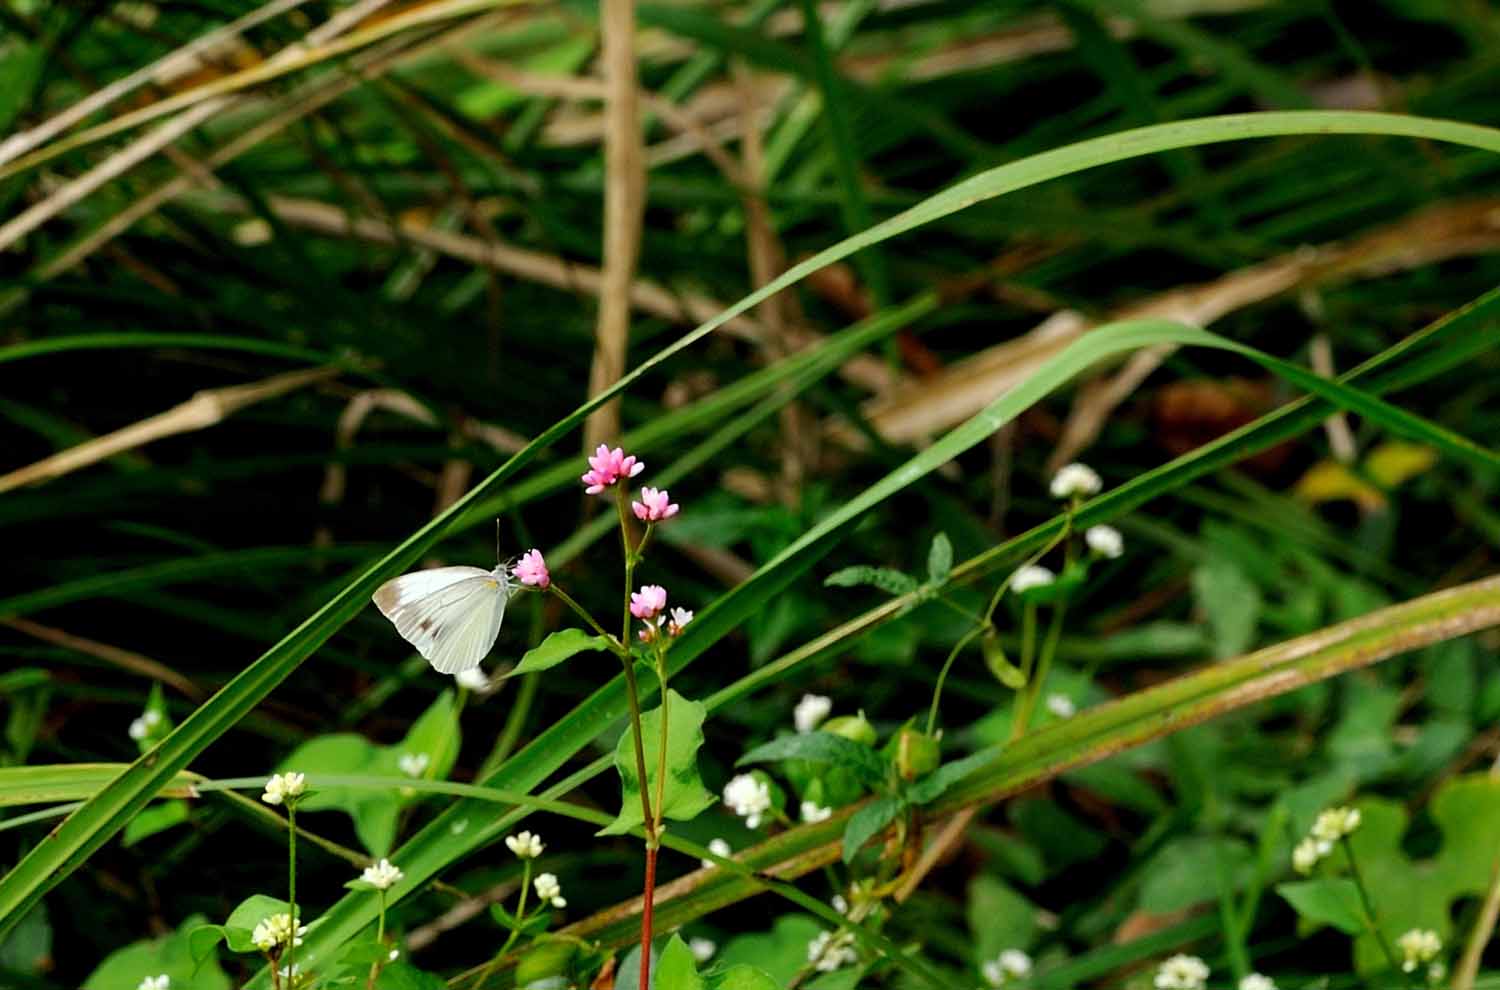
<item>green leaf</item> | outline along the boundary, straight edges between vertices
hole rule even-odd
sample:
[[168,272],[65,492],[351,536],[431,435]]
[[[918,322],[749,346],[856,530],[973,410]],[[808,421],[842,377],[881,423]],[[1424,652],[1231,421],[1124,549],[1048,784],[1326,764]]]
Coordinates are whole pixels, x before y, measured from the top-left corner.
[[418,969],[401,959],[382,968],[375,982],[375,990],[446,990],[446,981],[441,977]]
[[811,916],[804,914],[784,914],[777,918],[769,931],[737,936],[731,939],[717,955],[716,964],[731,967],[752,966],[769,975],[777,988],[786,987],[807,963],[807,945],[824,930],[824,926]]
[[886,761],[872,748],[839,735],[820,730],[814,732],[785,735],[756,747],[739,758],[736,765],[793,760],[799,760],[849,769],[869,784],[878,784],[885,779],[887,772]]
[[690,949],[678,934],[673,934],[656,963],[652,973],[653,990],[703,990],[704,982],[697,972],[696,962]]
[[1213,880],[1222,868],[1236,891],[1249,881],[1252,873],[1252,852],[1246,843],[1233,839],[1192,836],[1171,841],[1161,849],[1144,870],[1139,902],[1141,910],[1159,914],[1179,911],[1216,898],[1219,884]]
[[455,691],[445,688],[411,727],[400,744],[388,750],[396,754],[396,768],[400,770],[400,758],[408,754],[427,756],[427,765],[422,777],[426,779],[442,780],[447,778],[456,762],[461,745],[461,730],[455,706]]
[[844,863],[850,863],[865,844],[894,820],[905,809],[905,804],[900,798],[884,795],[873,799],[855,812],[846,824],[842,840],[842,858]]
[[707,990],[782,990],[784,984],[778,982],[766,971],[755,966],[741,963],[711,974],[707,978]]
[[[668,736],[666,754],[666,778],[659,814],[677,820],[689,820],[716,802],[714,796],[703,787],[697,763],[697,753],[704,741],[702,726],[708,712],[702,703],[689,700],[669,688],[668,697]],[[615,764],[622,781],[622,807],[616,819],[598,834],[622,834],[643,823],[640,792],[632,730],[627,726],[615,748]],[[660,748],[661,708],[642,713],[641,724],[648,786],[654,813]]]
[[82,984],[83,990],[137,990],[144,978],[165,975],[170,978],[170,986],[203,990],[229,990],[231,984],[211,950],[207,953],[194,953],[192,935],[202,929],[203,918],[195,916],[184,921],[174,933],[158,938],[136,942],[107,956]]
[[992,959],[1007,948],[1029,949],[1037,931],[1037,909],[1031,902],[999,878],[986,874],[979,874],[970,885],[968,893],[967,918],[973,941],[974,955],[977,960]]
[[1259,589],[1228,557],[1215,555],[1193,570],[1191,580],[1197,606],[1206,617],[1213,634],[1215,658],[1222,659],[1241,654],[1253,644],[1262,601]]
[[925,777],[912,784],[907,793],[912,804],[923,805],[937,799],[952,785],[971,773],[994,761],[996,753],[986,750],[981,750],[966,757],[944,764]]
[[126,826],[122,839],[122,845],[127,848],[151,836],[188,821],[190,817],[190,809],[187,802],[178,800],[163,802],[143,810]]
[[571,628],[554,632],[523,656],[520,662],[507,676],[511,676],[545,670],[558,665],[580,652],[608,650],[609,642],[604,636],[591,635],[580,629]]
[[863,585],[872,586],[891,595],[903,595],[916,591],[919,585],[915,578],[894,569],[861,565],[856,565],[839,570],[828,576],[824,582],[825,586],[848,587]]
[[928,581],[934,584],[946,581],[952,569],[953,559],[953,547],[946,533],[940,531],[934,537],[930,546],[927,563]]
[[1357,887],[1351,879],[1339,877],[1284,883],[1274,889],[1293,906],[1299,916],[1315,924],[1329,924],[1350,935],[1357,935],[1367,929]]
[[[294,771],[307,774],[310,793],[299,804],[299,812],[342,811],[351,817],[362,844],[375,856],[386,856],[394,842],[402,800],[397,790],[399,780],[403,778],[398,766],[399,748],[379,746],[356,734],[344,733],[317,737],[299,746],[277,767],[281,772]],[[384,776],[392,779],[391,791],[386,793],[320,785],[319,778],[354,775]]]

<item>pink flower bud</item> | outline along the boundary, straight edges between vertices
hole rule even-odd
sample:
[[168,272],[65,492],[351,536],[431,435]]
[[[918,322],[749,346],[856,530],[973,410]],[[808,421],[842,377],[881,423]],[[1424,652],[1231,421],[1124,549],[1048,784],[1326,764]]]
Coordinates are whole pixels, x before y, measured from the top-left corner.
[[524,585],[534,586],[540,589],[546,589],[550,584],[550,573],[543,557],[539,550],[533,549],[522,556],[513,568],[512,575]]
[[654,522],[667,519],[678,513],[679,506],[670,502],[669,493],[664,489],[658,489],[647,486],[641,489],[639,501],[632,502],[632,509],[637,519]]
[[631,595],[630,612],[636,618],[648,621],[655,618],[666,606],[667,598],[667,591],[660,585],[647,585]]

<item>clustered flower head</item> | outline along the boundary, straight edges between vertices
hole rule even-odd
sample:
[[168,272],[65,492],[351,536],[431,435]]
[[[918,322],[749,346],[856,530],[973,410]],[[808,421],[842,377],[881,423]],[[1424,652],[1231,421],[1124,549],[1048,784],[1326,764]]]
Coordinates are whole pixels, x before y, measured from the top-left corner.
[[541,552],[537,549],[533,548],[521,556],[512,569],[512,574],[521,584],[542,589],[548,588],[551,582],[549,569]]
[[858,955],[854,947],[855,940],[852,932],[845,931],[838,933],[823,931],[808,944],[808,960],[818,972],[832,972],[858,962]]
[[265,784],[261,800],[268,805],[278,805],[293,802],[305,792],[306,788],[305,774],[289,772],[271,776]]
[[772,808],[772,798],[768,783],[752,774],[740,774],[731,779],[726,786],[723,793],[724,801],[734,813],[744,818],[747,827],[753,829],[760,826],[763,816]]
[[419,778],[424,775],[430,764],[430,756],[424,752],[406,753],[398,759],[398,766],[402,773],[411,778]]
[[1154,977],[1154,986],[1159,990],[1203,990],[1210,974],[1209,966],[1200,958],[1178,953],[1162,963]]
[[659,585],[645,585],[637,592],[632,592],[629,610],[635,618],[648,621],[652,620],[666,607],[667,595],[665,588]]
[[586,494],[599,494],[622,478],[636,477],[646,466],[633,455],[625,455],[620,447],[610,449],[607,445],[601,444],[593,455],[587,459],[591,469],[581,476],[581,480],[586,486]]
[[1119,530],[1111,526],[1101,524],[1088,528],[1084,535],[1085,541],[1090,550],[1099,557],[1110,559],[1116,559],[1122,555],[1124,547],[1123,537]]
[[169,990],[171,981],[169,975],[165,974],[144,977],[138,986],[136,990]]
[[1292,860],[1294,869],[1301,874],[1311,873],[1319,861],[1331,853],[1335,844],[1353,833],[1360,826],[1361,818],[1360,810],[1350,807],[1335,807],[1320,812],[1309,833],[1293,850]]
[[[726,840],[720,837],[716,837],[709,842],[707,848],[713,854],[722,858],[727,858],[732,855],[733,849]],[[704,858],[701,862],[704,868],[713,868],[718,865],[712,860]]]
[[643,486],[640,492],[639,500],[632,502],[632,510],[637,519],[644,521],[655,522],[670,518],[678,513],[680,506],[671,502],[668,490]]
[[1061,499],[1069,499],[1090,496],[1098,493],[1102,488],[1102,481],[1098,473],[1086,465],[1079,463],[1071,463],[1060,469],[1050,482],[1050,492],[1053,497]]
[[1009,980],[1024,978],[1030,974],[1032,967],[1031,957],[1022,950],[1011,948],[1002,951],[996,959],[987,961],[981,967],[982,974],[991,987],[1003,987]]
[[1055,580],[1055,575],[1049,568],[1035,564],[1022,566],[1012,576],[1010,586],[1011,591],[1016,594],[1020,594],[1032,589],[1052,584]]
[[533,881],[534,888],[539,899],[555,908],[560,909],[566,907],[567,902],[561,895],[561,888],[557,877],[551,873],[541,873]]
[[361,879],[377,890],[386,891],[404,878],[404,873],[387,859],[383,858],[378,863],[362,870]]
[[163,723],[163,715],[158,709],[148,709],[130,723],[128,730],[128,735],[132,740],[141,741],[146,739]]
[[252,931],[252,941],[257,948],[263,951],[272,951],[288,944],[300,946],[307,931],[307,925],[300,925],[296,927],[294,940],[293,931],[293,922],[290,913],[277,913],[269,916],[261,920]]
[[830,807],[820,806],[815,801],[803,800],[800,807],[801,819],[804,823],[816,823],[826,820],[832,816],[834,810]]
[[1238,990],[1277,990],[1274,980],[1266,975],[1256,972],[1252,972],[1243,977],[1238,983]]
[[1415,971],[1419,965],[1433,961],[1442,950],[1442,942],[1437,932],[1431,930],[1411,929],[1400,936],[1397,940],[1397,945],[1403,956],[1401,969],[1409,973]]
[[523,860],[539,858],[545,848],[540,836],[529,831],[523,831],[515,835],[506,837],[505,844],[516,857]]
[[1062,719],[1066,719],[1075,716],[1077,710],[1076,705],[1071,698],[1064,694],[1058,693],[1052,693],[1047,696],[1045,703],[1048,710],[1055,716]]
[[793,715],[795,730],[800,734],[812,733],[831,713],[833,704],[829,697],[811,694],[804,694],[794,709]]

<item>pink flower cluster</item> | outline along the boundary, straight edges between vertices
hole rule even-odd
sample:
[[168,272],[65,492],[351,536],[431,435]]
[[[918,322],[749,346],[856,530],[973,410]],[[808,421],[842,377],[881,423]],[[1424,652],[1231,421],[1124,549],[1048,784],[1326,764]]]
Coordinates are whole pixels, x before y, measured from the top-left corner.
[[665,608],[667,600],[667,593],[664,587],[657,585],[645,585],[637,592],[631,593],[630,613],[638,619],[649,621],[653,619]]
[[524,585],[545,589],[550,585],[550,573],[543,556],[538,549],[532,549],[523,555],[517,562],[512,570],[512,575]]
[[670,518],[678,513],[680,506],[671,502],[668,490],[646,486],[641,489],[639,501],[632,502],[632,511],[638,520],[655,522]]
[[621,448],[617,447],[612,450],[602,443],[593,455],[587,459],[591,469],[581,476],[581,480],[586,486],[586,494],[599,494],[622,478],[634,477],[644,470],[645,465],[632,455],[625,455]]

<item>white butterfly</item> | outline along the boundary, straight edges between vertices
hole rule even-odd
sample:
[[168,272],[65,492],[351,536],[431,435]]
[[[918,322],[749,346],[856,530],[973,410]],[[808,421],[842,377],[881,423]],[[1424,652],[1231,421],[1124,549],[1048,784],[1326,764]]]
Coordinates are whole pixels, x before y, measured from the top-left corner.
[[451,675],[477,667],[494,646],[503,621],[506,605],[519,586],[503,563],[491,571],[465,566],[434,568],[397,577],[383,584],[373,595],[373,601],[407,641],[440,673]]

